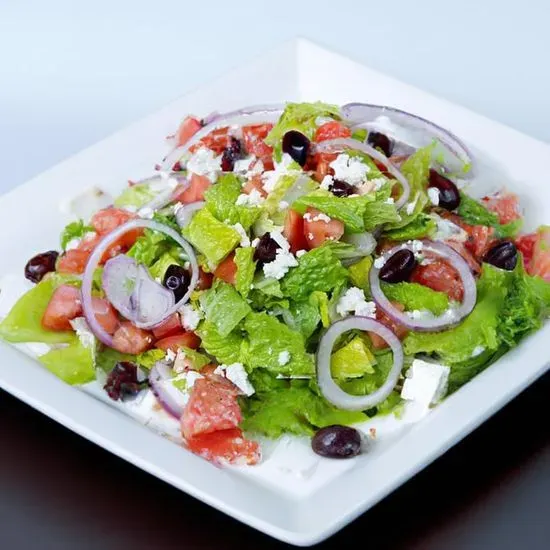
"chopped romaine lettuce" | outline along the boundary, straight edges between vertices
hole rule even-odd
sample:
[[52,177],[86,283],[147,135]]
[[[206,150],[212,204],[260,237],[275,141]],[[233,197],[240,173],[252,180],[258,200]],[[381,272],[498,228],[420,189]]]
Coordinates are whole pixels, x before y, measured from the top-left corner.
[[318,184],[301,172],[297,170],[301,167],[296,163],[291,163],[288,168],[291,169],[295,166],[296,174],[292,173],[281,176],[274,188],[269,194],[263,205],[265,209],[269,212],[272,217],[277,215],[280,209],[281,200],[292,206],[298,198],[314,191],[318,188]]
[[152,349],[136,355],[135,361],[139,366],[149,370],[159,361],[163,360],[165,358],[166,352],[160,349]]
[[137,262],[146,265],[147,267],[151,266],[170,250],[173,245],[173,241],[164,234],[158,231],[146,229],[141,237],[139,237],[128,252],[129,256],[134,258]]
[[218,220],[207,208],[203,208],[196,213],[187,227],[183,230],[183,234],[206,258],[208,262],[216,265],[228,255],[237,245],[240,241],[241,237],[237,231],[228,225]]
[[183,258],[179,257],[175,249],[168,252],[162,254],[157,261],[156,261],[149,267],[149,271],[152,277],[161,281],[162,281],[166,272],[171,265],[178,265],[182,266],[184,262]]
[[389,203],[384,200],[377,200],[365,204],[364,219],[364,227],[366,231],[370,231],[379,226],[386,224],[390,224],[399,222],[401,218],[394,203]]
[[146,184],[135,185],[129,186],[115,199],[114,204],[117,208],[130,207],[139,208],[147,204],[155,197],[156,193]]
[[256,267],[256,263],[253,258],[255,249],[252,247],[240,247],[236,249],[234,259],[237,269],[235,287],[242,296],[246,298],[250,292],[254,277]]
[[353,285],[364,290],[368,294],[370,294],[370,289],[369,276],[370,270],[373,264],[373,260],[371,256],[367,256],[347,268]]
[[94,228],[90,226],[85,225],[82,219],[69,223],[64,229],[60,239],[62,249],[65,250],[69,242],[74,239],[81,239],[86,233],[90,232],[94,232]]
[[220,334],[215,324],[204,320],[199,326],[196,332],[202,341],[201,345],[208,353],[216,358],[219,363],[231,364],[232,363],[241,362],[242,350],[245,344],[245,342],[240,334],[236,331],[231,333],[225,337]]
[[100,369],[106,373],[110,373],[111,371],[118,362],[125,362],[123,361],[135,362],[137,356],[129,354],[125,354],[108,347],[102,347],[96,352],[95,359],[95,365],[97,369]]
[[386,283],[382,282],[381,287],[384,293],[389,300],[402,304],[407,311],[420,310],[427,310],[431,312],[435,315],[441,315],[449,306],[449,301],[447,293],[435,291],[426,286],[415,283],[404,282],[398,283]]
[[437,231],[437,224],[433,218],[424,213],[421,213],[404,227],[389,230],[384,232],[384,236],[389,240],[396,241],[412,240],[426,237],[430,237]]
[[316,330],[321,320],[321,318],[318,305],[311,300],[302,301],[302,302],[290,302],[289,312],[293,322],[292,328],[300,332],[306,341]]
[[53,349],[39,357],[39,361],[51,372],[64,381],[72,385],[89,383],[95,379],[94,358],[93,348],[85,347],[77,337],[72,334],[72,339],[67,346]]
[[184,353],[186,361],[190,364],[189,366],[195,370],[199,370],[206,365],[212,362],[210,358],[203,354],[192,349],[187,347],[181,346],[179,351]]
[[356,378],[361,377],[367,373],[375,373],[373,366],[377,361],[361,336],[355,336],[352,340],[331,355],[331,371],[333,377],[339,379]]
[[310,294],[309,302],[317,307],[319,314],[321,322],[324,328],[328,328],[330,326],[329,307],[329,300],[328,295],[324,292],[319,291],[315,291]]

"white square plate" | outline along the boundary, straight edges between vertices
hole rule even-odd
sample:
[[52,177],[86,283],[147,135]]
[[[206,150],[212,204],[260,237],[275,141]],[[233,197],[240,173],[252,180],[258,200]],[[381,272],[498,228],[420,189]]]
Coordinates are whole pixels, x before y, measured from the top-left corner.
[[[270,459],[258,469],[220,469],[191,454],[96,397],[63,384],[33,360],[11,346],[0,343],[0,386],[60,423],[132,463],[243,522],[284,541],[303,546],[319,542],[343,527],[456,443],[547,370],[545,352],[550,329],[548,325],[448,399],[420,423],[395,425],[392,419],[374,424],[383,434],[369,454],[351,461],[314,463],[300,446],[301,478],[270,466]],[[550,200],[546,200],[545,185],[546,162],[550,152],[549,146],[469,111],[390,78],[303,40],[296,40],[178,100],[167,107],[60,164],[0,198],[0,243],[1,271],[19,273],[27,259],[35,253],[54,247],[66,220],[59,211],[60,202],[95,184],[116,194],[128,178],[144,177],[165,152],[164,140],[185,113],[205,114],[213,110],[229,110],[244,105],[295,100],[320,100],[342,104],[353,100],[392,105],[417,113],[452,130],[497,165],[512,187],[522,195],[530,226],[550,220]],[[280,446],[273,454],[288,455]]]

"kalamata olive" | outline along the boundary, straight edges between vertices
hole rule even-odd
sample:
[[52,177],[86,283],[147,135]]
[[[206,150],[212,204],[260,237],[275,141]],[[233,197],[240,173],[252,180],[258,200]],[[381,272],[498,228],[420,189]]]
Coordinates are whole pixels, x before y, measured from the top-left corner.
[[397,283],[407,281],[410,277],[417,263],[413,252],[407,249],[403,249],[396,252],[390,257],[387,260],[380,270],[379,277],[382,281],[389,283]]
[[393,151],[393,141],[389,137],[382,133],[373,131],[368,133],[367,139],[367,143],[373,147],[380,150],[386,157],[390,157]]
[[174,295],[176,302],[182,299],[189,287],[191,280],[189,272],[181,266],[176,264],[173,264],[168,267],[164,276],[163,285],[174,293]]
[[130,362],[124,361],[117,363],[107,378],[104,388],[111,399],[115,400],[125,400],[136,396],[147,384],[146,380],[142,381],[138,380],[137,364]]
[[312,439],[312,448],[315,453],[328,458],[350,458],[356,456],[360,453],[362,441],[361,435],[356,429],[340,425],[333,425],[321,429],[316,433]]
[[458,189],[454,183],[437,172],[436,170],[430,169],[429,180],[428,186],[438,189],[439,193],[439,206],[447,210],[451,211],[457,208],[460,203],[460,195]]
[[485,262],[505,270],[512,271],[516,266],[518,257],[517,253],[517,249],[514,243],[510,241],[502,241],[489,249],[484,258]]
[[55,271],[57,259],[59,255],[58,251],[51,250],[36,255],[27,262],[24,272],[25,278],[34,283],[39,283],[47,273]]
[[283,138],[282,145],[282,151],[290,155],[300,166],[304,166],[306,163],[310,148],[310,140],[302,133],[291,129],[290,131],[286,132]]
[[344,181],[340,180],[334,180],[333,184],[330,189],[333,194],[338,197],[346,197],[356,193],[356,189],[351,185]]
[[224,172],[229,172],[233,171],[235,161],[242,157],[242,148],[241,143],[236,137],[231,137],[231,142],[229,146],[224,149],[221,162],[221,167]]
[[272,262],[275,259],[277,251],[280,247],[276,241],[272,238],[269,233],[265,233],[260,239],[255,249],[253,259],[258,262],[260,266],[266,263]]

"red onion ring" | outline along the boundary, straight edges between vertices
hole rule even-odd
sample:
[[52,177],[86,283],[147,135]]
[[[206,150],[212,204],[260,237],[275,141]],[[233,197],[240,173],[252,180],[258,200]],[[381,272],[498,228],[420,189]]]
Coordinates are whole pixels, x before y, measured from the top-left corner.
[[[411,319],[406,313],[399,310],[392,305],[381,289],[379,275],[380,269],[372,266],[369,276],[371,292],[373,299],[377,305],[381,309],[394,321],[414,331],[441,331],[460,323],[475,307],[477,295],[476,283],[468,264],[457,252],[447,245],[440,242],[422,240],[423,251],[433,252],[448,261],[453,268],[457,271],[462,281],[464,289],[464,297],[462,303],[453,313],[452,318],[446,313],[430,319]],[[413,246],[411,242],[401,244],[384,253],[382,257],[386,260],[399,250],[406,249],[413,250]]]
[[[378,321],[365,317],[353,316],[332,324],[323,336],[320,341],[317,353],[317,379],[322,395],[332,404],[340,408],[348,410],[363,410],[371,408],[384,400],[395,387],[403,366],[403,351],[401,343],[395,334],[388,328]],[[339,336],[348,331],[355,329],[372,332],[384,339],[390,347],[393,353],[393,364],[383,385],[371,394],[364,396],[353,396],[344,391],[334,382],[331,372],[331,356],[334,345]]]
[[204,125],[208,125],[218,120],[222,117],[245,115],[250,115],[260,113],[267,113],[275,111],[283,112],[285,105],[283,104],[265,104],[261,105],[248,106],[240,109],[225,113],[220,113],[215,111],[206,116],[202,121]]
[[193,216],[198,210],[202,209],[206,205],[205,201],[198,201],[191,203],[187,204],[178,209],[175,215],[176,216],[176,220],[180,228],[184,228],[190,223]]
[[152,368],[149,374],[148,380],[152,391],[161,406],[172,416],[177,419],[181,419],[185,405],[185,395],[171,384],[166,382],[172,378],[171,368],[160,360]]
[[92,287],[94,273],[101,259],[108,248],[127,232],[136,229],[144,228],[162,232],[177,242],[184,250],[191,265],[191,279],[189,287],[183,298],[163,313],[162,318],[145,323],[135,323],[139,328],[146,329],[155,327],[172,314],[180,309],[182,305],[186,303],[198,282],[199,269],[195,253],[190,245],[173,229],[163,224],[151,220],[139,219],[133,219],[120,226],[105,236],[96,247],[88,260],[83,276],[81,290],[83,311],[90,328],[97,338],[107,346],[112,347],[113,340],[111,335],[106,332],[96,320],[92,302]]
[[[355,123],[355,127],[365,127],[376,130],[377,126],[375,119],[380,116],[386,116],[396,121],[409,130],[425,133],[428,137],[421,146],[427,145],[435,138],[464,165],[472,165],[472,155],[464,143],[454,134],[431,121],[419,116],[394,107],[363,103],[348,103],[341,108],[342,117],[349,122]],[[471,177],[471,170],[462,177]]]
[[184,154],[188,152],[190,148],[211,132],[218,129],[234,126],[243,127],[241,126],[260,124],[268,122],[275,122],[279,117],[283,110],[278,104],[272,108],[260,111],[246,112],[236,111],[220,115],[196,133],[184,144],[178,147],[168,154],[161,165],[161,170],[168,171],[172,168],[175,163],[181,159]]
[[410,186],[408,181],[404,175],[399,171],[387,157],[372,147],[366,144],[350,138],[338,138],[331,140],[323,141],[315,146],[316,152],[332,152],[341,151],[346,149],[359,150],[381,163],[387,170],[401,185],[403,189],[401,197],[396,201],[395,205],[397,209],[402,208],[408,200],[410,195]]

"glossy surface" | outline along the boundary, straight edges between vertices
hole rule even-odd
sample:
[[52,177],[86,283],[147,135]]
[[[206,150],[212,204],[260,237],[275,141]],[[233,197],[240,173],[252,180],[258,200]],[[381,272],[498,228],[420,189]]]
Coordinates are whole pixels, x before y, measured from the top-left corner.
[[380,270],[379,277],[382,281],[389,283],[397,283],[409,280],[412,273],[417,264],[414,254],[408,249],[398,251],[388,258]]
[[111,399],[116,400],[124,400],[136,396],[142,388],[143,384],[138,381],[137,372],[137,367],[135,363],[125,361],[123,362],[118,362],[108,376],[104,388]]
[[373,131],[368,133],[367,139],[367,143],[373,147],[381,151],[386,157],[390,157],[392,154],[394,146],[393,141],[389,137],[382,133]]
[[45,275],[50,272],[55,271],[57,258],[60,254],[56,251],[53,250],[38,254],[29,260],[26,265],[24,270],[25,278],[34,283],[40,282]]
[[356,193],[356,189],[351,185],[344,181],[340,180],[334,180],[334,184],[330,187],[330,191],[336,196],[341,197],[346,197]]
[[305,166],[310,148],[310,140],[303,134],[297,131],[291,130],[284,135],[282,143],[282,151],[290,155],[294,161],[295,161],[301,166]]
[[333,425],[318,430],[312,439],[312,448],[315,453],[326,458],[342,459],[355,457],[360,453],[362,440],[360,433],[355,428],[339,425]]
[[485,256],[484,261],[499,268],[510,271],[514,269],[517,263],[518,255],[516,246],[510,241],[504,241],[495,245],[489,249]]
[[454,210],[460,205],[460,195],[458,189],[454,183],[434,170],[430,169],[429,186],[438,189],[439,193],[439,201],[438,205],[443,208],[450,211]]
[[163,285],[174,293],[175,299],[176,302],[182,299],[189,287],[191,279],[189,272],[184,268],[176,264],[172,264],[167,268],[163,281]]
[[276,256],[277,251],[280,247],[274,239],[272,239],[269,233],[265,233],[260,239],[255,249],[253,259],[260,264],[268,263],[274,260]]

